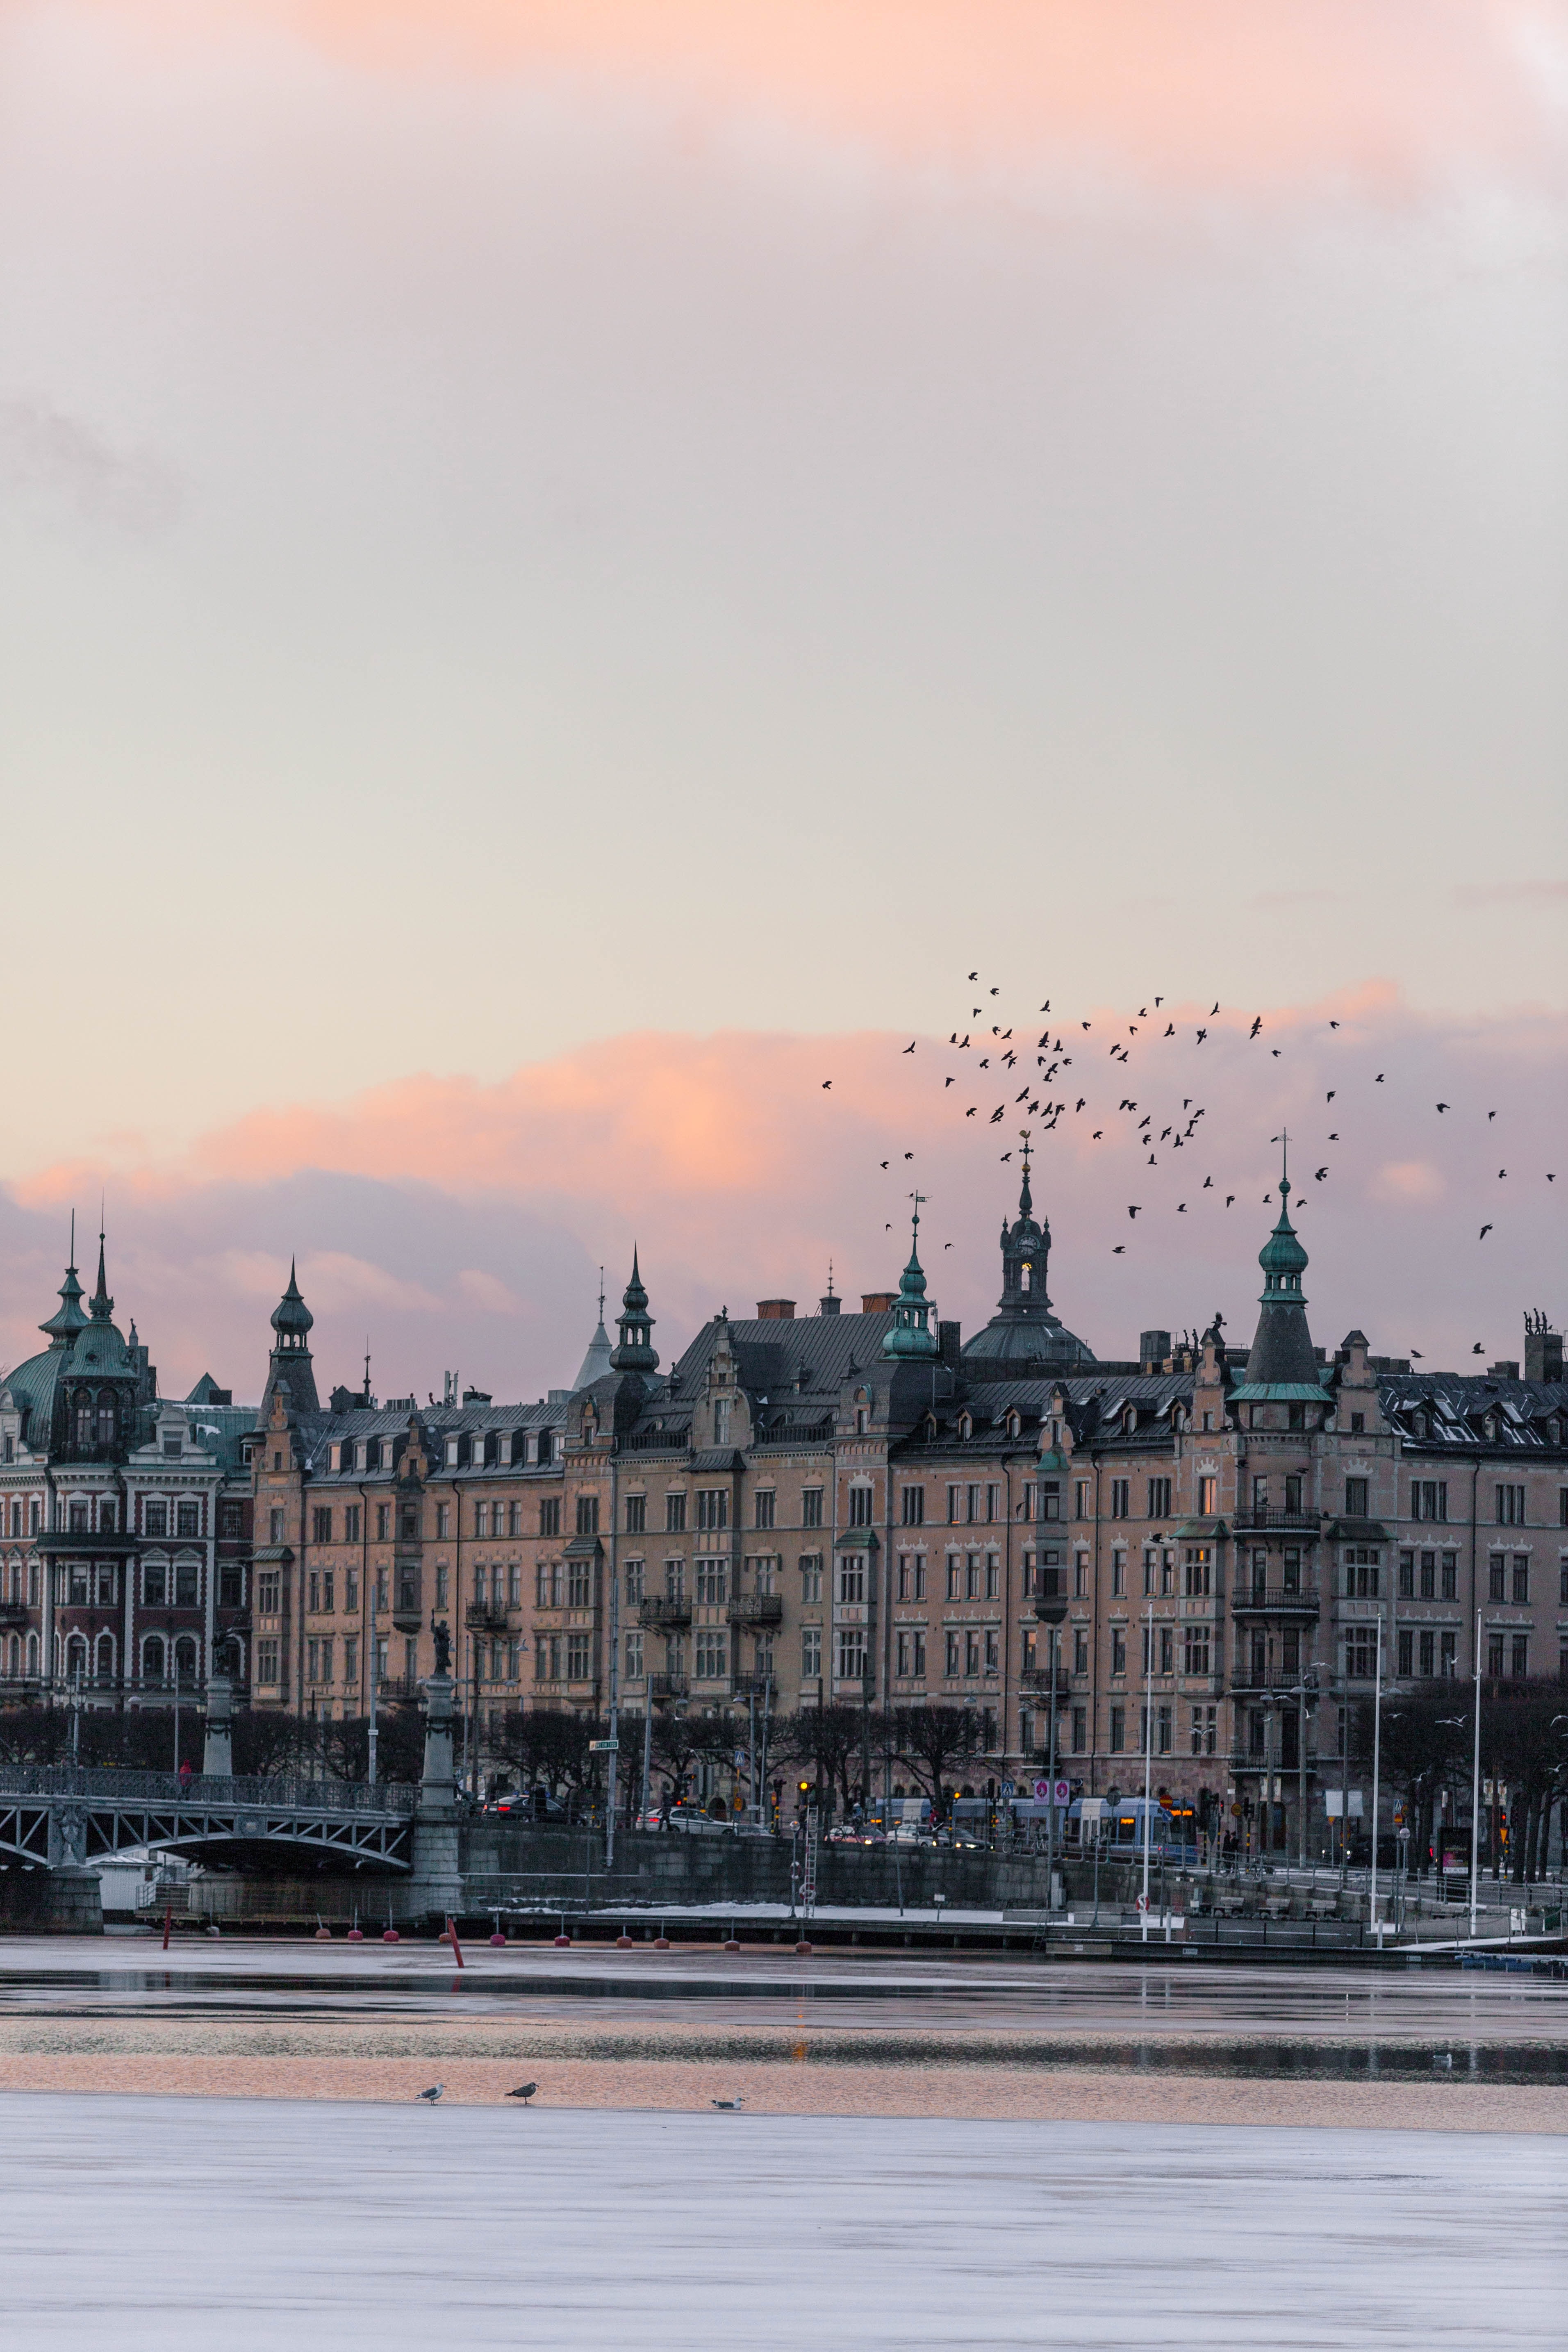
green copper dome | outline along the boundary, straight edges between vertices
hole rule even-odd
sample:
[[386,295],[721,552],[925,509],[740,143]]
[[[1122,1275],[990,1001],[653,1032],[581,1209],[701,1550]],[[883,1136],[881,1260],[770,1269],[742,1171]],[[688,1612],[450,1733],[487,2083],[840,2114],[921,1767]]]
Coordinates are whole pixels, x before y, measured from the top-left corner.
[[900,1278],[900,1290],[892,1309],[893,1320],[882,1341],[882,1355],[896,1360],[931,1359],[939,1353],[937,1337],[929,1328],[931,1308],[926,1297],[926,1277],[918,1257],[919,1198],[918,1194],[912,1220],[911,1254]]

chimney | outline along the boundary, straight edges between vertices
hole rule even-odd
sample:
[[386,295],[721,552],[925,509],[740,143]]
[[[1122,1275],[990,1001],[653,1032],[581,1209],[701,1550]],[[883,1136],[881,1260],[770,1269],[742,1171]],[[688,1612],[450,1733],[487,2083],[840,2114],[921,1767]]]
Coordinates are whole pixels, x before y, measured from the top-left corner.
[[1142,1369],[1146,1372],[1157,1371],[1171,1355],[1171,1335],[1168,1330],[1148,1329],[1140,1334],[1139,1357]]
[[1488,1378],[1498,1380],[1517,1381],[1521,1372],[1518,1360],[1503,1360],[1488,1366]]
[[757,1318],[761,1320],[783,1320],[795,1319],[795,1303],[793,1299],[775,1298],[757,1301]]
[[1563,1380],[1563,1342],[1562,1334],[1549,1328],[1545,1315],[1527,1317],[1525,1341],[1525,1378],[1533,1381],[1556,1382]]
[[819,1299],[819,1313],[823,1316],[837,1315],[841,1312],[842,1300],[831,1292]]
[[885,1313],[892,1310],[896,1294],[889,1292],[861,1294],[861,1313],[866,1314]]
[[940,1361],[955,1370],[961,1369],[961,1323],[956,1320],[938,1322],[938,1349]]

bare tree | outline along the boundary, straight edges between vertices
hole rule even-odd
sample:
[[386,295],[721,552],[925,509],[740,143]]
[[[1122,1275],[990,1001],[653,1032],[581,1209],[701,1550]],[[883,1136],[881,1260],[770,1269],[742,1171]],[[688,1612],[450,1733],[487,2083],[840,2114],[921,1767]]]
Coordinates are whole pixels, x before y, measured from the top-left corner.
[[892,1751],[921,1782],[932,1802],[933,1815],[940,1818],[946,1809],[947,1790],[954,1765],[975,1755],[978,1729],[974,1710],[942,1705],[921,1705],[892,1709],[889,1720]]

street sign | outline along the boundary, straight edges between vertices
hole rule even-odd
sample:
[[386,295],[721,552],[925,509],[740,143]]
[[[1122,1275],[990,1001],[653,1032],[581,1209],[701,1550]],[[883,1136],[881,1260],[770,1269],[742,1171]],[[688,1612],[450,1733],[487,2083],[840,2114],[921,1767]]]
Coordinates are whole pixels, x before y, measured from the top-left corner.
[[1015,1796],[1016,1790],[1014,1780],[1005,1780],[1000,1783],[999,1791],[1000,1798],[1004,1801],[1011,1800]]
[[606,1752],[615,1753],[618,1752],[619,1743],[618,1739],[600,1739],[589,1742],[589,1752]]
[[1071,1782],[1066,1779],[1059,1779],[1056,1781],[1054,1790],[1055,1801],[1058,1806],[1065,1805],[1070,1801],[1071,1792]]
[[1047,1780],[1042,1778],[1035,1780],[1034,1788],[1034,1794],[1037,1800],[1047,1800],[1050,1793],[1050,1786]]

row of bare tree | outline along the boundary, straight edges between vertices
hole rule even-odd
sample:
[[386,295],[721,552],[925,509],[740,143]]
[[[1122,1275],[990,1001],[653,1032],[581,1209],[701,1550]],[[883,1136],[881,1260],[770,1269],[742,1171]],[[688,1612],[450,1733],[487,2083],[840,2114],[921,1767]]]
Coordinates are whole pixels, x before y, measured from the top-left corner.
[[[1552,1811],[1568,1801],[1568,1688],[1555,1681],[1482,1682],[1480,1717],[1482,1776],[1507,1787],[1509,1870],[1514,1883],[1544,1877]],[[1436,1845],[1439,1792],[1449,1791],[1447,1820],[1468,1832],[1470,1818],[1475,1725],[1475,1685],[1451,1680],[1422,1684],[1389,1695],[1382,1708],[1382,1771],[1384,1786],[1403,1801],[1409,1827],[1412,1870],[1424,1873]],[[1371,1772],[1374,1711],[1370,1700],[1357,1704],[1351,1728],[1352,1758],[1362,1774]]]

